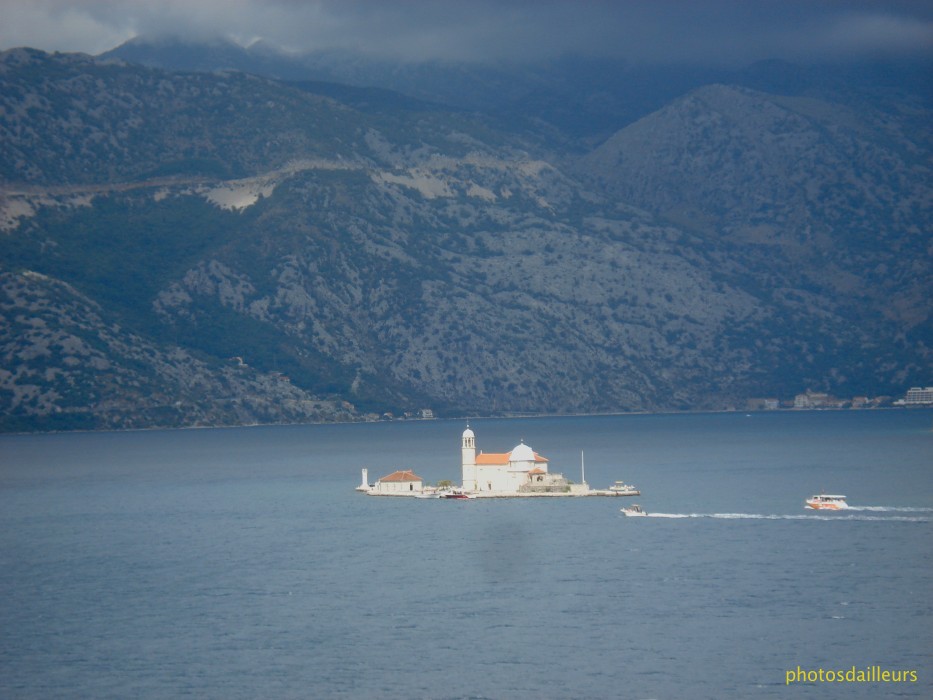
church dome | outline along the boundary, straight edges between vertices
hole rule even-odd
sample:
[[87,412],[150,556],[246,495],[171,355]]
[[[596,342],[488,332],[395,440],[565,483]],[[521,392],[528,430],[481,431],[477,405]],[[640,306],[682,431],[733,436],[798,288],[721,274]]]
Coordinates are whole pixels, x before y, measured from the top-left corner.
[[474,433],[468,426],[463,433],[462,436],[464,438],[471,438],[475,437]]
[[522,442],[522,443],[513,449],[510,456],[510,462],[534,462],[535,459],[533,450]]

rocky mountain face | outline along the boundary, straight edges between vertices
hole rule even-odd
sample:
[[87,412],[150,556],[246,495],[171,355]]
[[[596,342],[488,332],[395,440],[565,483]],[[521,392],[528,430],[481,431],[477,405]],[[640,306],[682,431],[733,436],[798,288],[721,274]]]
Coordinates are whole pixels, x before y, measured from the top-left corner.
[[125,427],[353,419],[430,407],[442,415],[725,408],[754,395],[788,397],[808,387],[844,393],[899,393],[929,372],[930,248],[929,105],[904,95],[785,96],[720,84],[701,87],[632,122],[596,147],[550,124],[516,123],[380,91],[273,80],[234,72],[178,72],[76,56],[17,50],[0,55],[0,358],[3,429]]
[[287,377],[255,371],[237,359],[224,365],[207,362],[181,347],[163,348],[106,318],[100,306],[66,283],[29,271],[0,273],[0,309],[5,320],[0,335],[5,363],[0,375],[4,391],[4,429],[13,430],[96,428],[145,428],[154,426],[247,424],[288,421],[352,420],[352,411],[341,402],[320,400],[290,383]]
[[[928,349],[931,339],[929,323],[933,241],[930,236],[931,190],[930,133],[923,104],[906,96],[882,102],[855,101],[770,95],[737,87],[714,85],[701,88],[622,130],[583,158],[575,169],[581,178],[612,196],[655,213],[661,219],[722,250],[719,271],[775,309],[802,304],[825,314],[819,326],[778,324],[758,337],[766,345],[774,334],[810,344],[818,337],[822,346],[840,345],[854,349],[850,361],[861,352],[862,376],[895,365],[904,345]],[[914,369],[920,377],[925,372],[921,354]],[[843,372],[842,364],[830,371]]]

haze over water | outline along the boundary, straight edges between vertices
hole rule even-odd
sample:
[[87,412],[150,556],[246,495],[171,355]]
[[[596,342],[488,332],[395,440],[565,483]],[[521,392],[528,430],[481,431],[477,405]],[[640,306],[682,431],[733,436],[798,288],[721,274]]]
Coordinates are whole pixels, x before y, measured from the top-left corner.
[[[550,469],[579,481],[581,451],[585,451],[586,481],[598,488],[620,478],[641,488],[642,497],[447,501],[366,497],[353,491],[365,466],[371,479],[405,467],[430,480],[459,479],[460,421],[0,437],[0,696],[7,698],[574,698],[929,697],[933,691],[933,605],[933,524],[933,411],[880,411],[593,417],[472,421],[479,450],[506,451],[523,440],[550,460]],[[919,675],[915,683],[784,684],[787,670],[802,669],[912,669]],[[852,510],[827,514],[804,510],[803,499],[820,491],[847,494]],[[618,511],[635,500],[654,517],[627,520]]]

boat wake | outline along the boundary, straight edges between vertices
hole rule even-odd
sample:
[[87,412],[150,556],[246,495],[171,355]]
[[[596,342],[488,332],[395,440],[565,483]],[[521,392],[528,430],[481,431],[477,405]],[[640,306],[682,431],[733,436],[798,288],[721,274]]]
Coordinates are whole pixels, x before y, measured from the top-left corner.
[[[897,515],[887,516],[836,514],[766,514],[730,513],[647,513],[647,517],[656,518],[679,519],[714,519],[737,520],[784,520],[847,521],[909,522],[929,522],[931,518],[920,516],[901,516]],[[933,512],[933,509],[912,509],[911,512]],[[895,511],[902,511],[906,509],[888,509]],[[848,510],[854,510],[851,506]]]
[[929,513],[933,513],[933,508],[915,507],[899,507],[877,506],[850,506],[846,510],[853,511],[891,512],[906,512]]

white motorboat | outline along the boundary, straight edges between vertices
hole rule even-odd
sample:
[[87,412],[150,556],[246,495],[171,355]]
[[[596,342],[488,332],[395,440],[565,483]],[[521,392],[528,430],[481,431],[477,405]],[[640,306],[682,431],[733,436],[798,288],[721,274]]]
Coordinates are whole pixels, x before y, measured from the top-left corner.
[[449,499],[472,499],[477,497],[474,494],[465,492],[460,489],[453,489],[441,493],[438,497]]
[[808,508],[822,510],[838,510],[847,509],[846,496],[842,495],[834,495],[820,494],[812,496],[804,502]]
[[636,496],[641,495],[639,490],[637,490],[634,486],[627,484],[622,481],[615,481],[613,485],[609,487],[608,491],[613,495],[620,496]]
[[625,516],[630,517],[643,517],[648,515],[638,504],[634,504],[629,507],[621,508],[620,510]]

